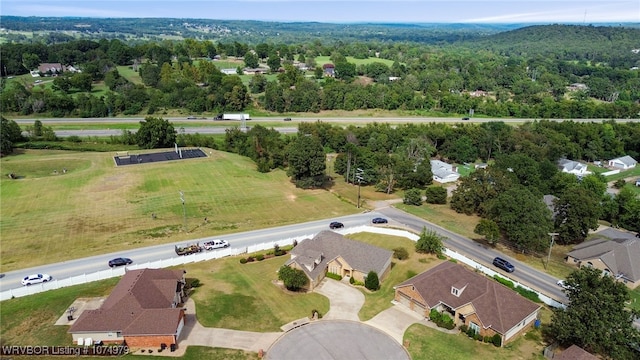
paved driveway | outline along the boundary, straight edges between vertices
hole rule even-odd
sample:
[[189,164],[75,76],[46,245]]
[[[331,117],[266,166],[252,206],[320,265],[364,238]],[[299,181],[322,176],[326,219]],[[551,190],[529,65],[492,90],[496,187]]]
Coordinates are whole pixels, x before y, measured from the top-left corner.
[[359,321],[358,313],[364,303],[365,297],[360,291],[345,283],[331,279],[326,278],[313,290],[316,292],[327,297],[330,302],[330,309],[328,313],[323,315],[323,319],[346,320]]
[[418,314],[407,309],[401,305],[393,305],[392,307],[383,311],[364,323],[379,329],[395,339],[398,343],[402,344],[404,334],[408,327],[415,323],[420,323],[428,326],[428,322],[425,320]]

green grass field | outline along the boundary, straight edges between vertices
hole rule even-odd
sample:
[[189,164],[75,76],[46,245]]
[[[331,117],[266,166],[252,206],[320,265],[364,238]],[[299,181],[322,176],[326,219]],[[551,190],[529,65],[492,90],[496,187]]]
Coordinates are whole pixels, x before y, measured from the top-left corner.
[[[214,235],[296,223],[348,214],[354,211],[354,207],[325,190],[304,191],[296,188],[283,171],[277,170],[264,174],[256,171],[254,163],[247,158],[224,152],[212,151],[209,158],[169,162],[116,168],[113,161],[113,153],[93,153],[29,150],[20,155],[5,157],[0,160],[2,175],[0,179],[2,246],[0,253],[1,272],[120,250],[124,248],[134,248]],[[188,232],[182,231],[183,217],[179,193],[181,189],[185,193]],[[11,180],[7,176],[10,172],[18,175],[21,179]],[[206,223],[202,220],[206,217],[210,220]]]
[[[348,55],[346,58],[348,62],[353,63],[357,65],[369,64],[374,62],[378,62],[383,63],[390,67],[393,65],[394,61],[392,60],[378,58],[372,57],[365,59],[357,59]],[[319,56],[315,58],[315,60],[318,66],[321,66],[328,63],[333,63],[329,56]]]

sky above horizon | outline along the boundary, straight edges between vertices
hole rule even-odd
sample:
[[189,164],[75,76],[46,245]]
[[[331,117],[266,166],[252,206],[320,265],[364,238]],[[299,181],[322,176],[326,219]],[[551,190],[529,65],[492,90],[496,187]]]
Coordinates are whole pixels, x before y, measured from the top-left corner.
[[61,17],[168,18],[179,18],[237,20],[324,22],[351,23],[355,22],[454,23],[585,23],[640,22],[640,0],[448,0],[421,0],[381,1],[349,0],[345,1],[305,0],[138,0],[122,1],[118,0],[1,0],[0,15]]

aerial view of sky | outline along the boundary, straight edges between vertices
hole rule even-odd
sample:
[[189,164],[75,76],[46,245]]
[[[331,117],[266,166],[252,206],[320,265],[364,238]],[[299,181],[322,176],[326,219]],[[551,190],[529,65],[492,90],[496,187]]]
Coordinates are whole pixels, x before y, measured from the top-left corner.
[[565,23],[640,22],[640,0],[402,0],[398,1],[384,0],[348,0],[344,1],[314,0],[121,0],[1,0],[0,15],[64,17],[159,17],[235,20],[338,22],[342,23],[371,22],[456,23]]

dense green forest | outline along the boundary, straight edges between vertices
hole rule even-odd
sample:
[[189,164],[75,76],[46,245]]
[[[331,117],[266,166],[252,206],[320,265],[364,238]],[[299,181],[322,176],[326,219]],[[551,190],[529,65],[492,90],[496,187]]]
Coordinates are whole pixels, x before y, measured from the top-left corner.
[[[640,37],[640,29],[558,25],[523,28],[490,36],[490,46],[482,47],[482,41],[438,46],[398,42],[341,42],[326,44],[318,40],[294,45],[268,42],[251,45],[247,43],[186,39],[182,41],[152,41],[129,43],[118,39],[72,40],[53,44],[37,43],[8,43],[1,46],[0,67],[3,75],[13,76],[27,73],[42,63],[59,63],[76,67],[82,72],[43,73],[42,76],[54,75],[52,87],[38,86],[28,81],[3,81],[1,99],[5,113],[62,116],[99,117],[123,114],[161,114],[169,109],[183,109],[192,113],[257,110],[275,113],[375,109],[410,111],[417,115],[441,114],[528,118],[638,118],[640,111],[640,57],[634,44]],[[213,58],[240,59],[239,68],[263,67],[263,71],[245,82],[235,74],[222,74]],[[128,66],[139,74],[143,83],[135,83],[120,74],[115,66]],[[320,56],[329,57],[335,68],[334,76],[328,78],[316,60]],[[93,89],[98,83],[109,89],[95,96]]]

